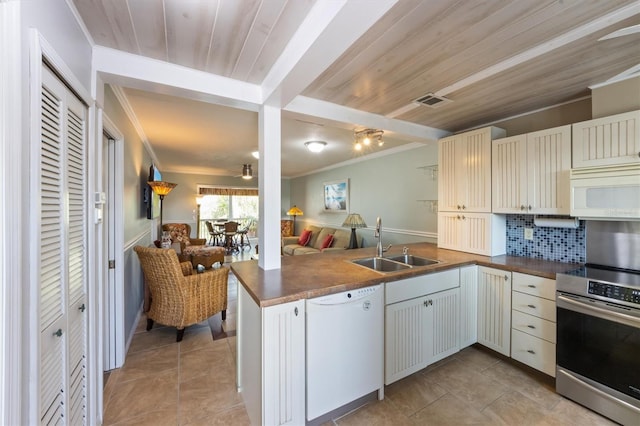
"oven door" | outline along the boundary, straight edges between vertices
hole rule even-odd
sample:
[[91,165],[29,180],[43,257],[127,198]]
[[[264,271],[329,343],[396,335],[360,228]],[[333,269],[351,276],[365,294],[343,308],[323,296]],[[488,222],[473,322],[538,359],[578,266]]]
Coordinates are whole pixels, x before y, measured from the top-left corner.
[[557,368],[563,368],[630,397],[633,405],[640,407],[640,310],[624,307],[573,295],[558,293],[557,300]]

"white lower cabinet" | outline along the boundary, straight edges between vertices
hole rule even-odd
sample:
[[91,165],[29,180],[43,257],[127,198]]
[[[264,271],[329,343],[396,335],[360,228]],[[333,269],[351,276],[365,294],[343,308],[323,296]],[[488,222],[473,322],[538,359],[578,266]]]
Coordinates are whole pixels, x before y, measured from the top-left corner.
[[458,351],[459,347],[460,296],[459,289],[459,270],[455,269],[392,282],[385,285],[385,384],[390,384]]
[[297,425],[305,423],[305,301],[303,300],[262,308],[258,306],[243,287],[239,285],[238,298],[238,361],[237,382],[247,410],[251,423],[255,425]]
[[556,325],[555,280],[514,272],[513,277],[512,310],[512,336],[511,357],[538,370],[555,377],[556,359]]
[[477,327],[478,275],[478,267],[474,265],[459,268],[460,274],[460,349],[465,348],[477,342]]
[[478,298],[477,303],[478,317],[478,343],[479,343],[504,355],[510,356],[511,318],[511,272],[488,267],[480,266],[478,270]]

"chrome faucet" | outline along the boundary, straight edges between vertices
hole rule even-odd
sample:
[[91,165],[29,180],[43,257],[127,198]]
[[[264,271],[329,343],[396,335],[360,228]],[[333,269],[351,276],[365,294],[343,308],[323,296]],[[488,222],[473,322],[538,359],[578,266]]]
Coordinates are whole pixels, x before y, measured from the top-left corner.
[[380,217],[377,217],[375,233],[374,234],[374,238],[378,238],[377,247],[376,245],[377,255],[378,257],[382,257],[384,252],[388,251],[391,246],[391,244],[386,247],[383,247],[382,240],[382,222]]

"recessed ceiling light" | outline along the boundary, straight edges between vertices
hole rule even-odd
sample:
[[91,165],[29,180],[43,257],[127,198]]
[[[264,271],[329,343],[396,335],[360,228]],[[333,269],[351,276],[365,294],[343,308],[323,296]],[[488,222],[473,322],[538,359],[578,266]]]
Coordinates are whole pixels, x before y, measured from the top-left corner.
[[306,146],[308,150],[314,153],[318,153],[320,152],[324,149],[327,144],[327,142],[314,140],[315,141],[309,141],[305,142],[305,146]]

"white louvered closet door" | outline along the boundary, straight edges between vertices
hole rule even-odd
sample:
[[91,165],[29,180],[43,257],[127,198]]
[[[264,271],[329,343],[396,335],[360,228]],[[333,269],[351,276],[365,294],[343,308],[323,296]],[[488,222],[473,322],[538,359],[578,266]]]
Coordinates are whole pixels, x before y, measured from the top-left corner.
[[85,424],[86,416],[86,252],[86,149],[87,131],[86,127],[87,107],[43,64],[42,71],[41,108],[41,129],[39,165],[39,243],[38,252],[40,270],[39,277],[40,362],[39,375],[41,424],[63,424],[76,425]]

